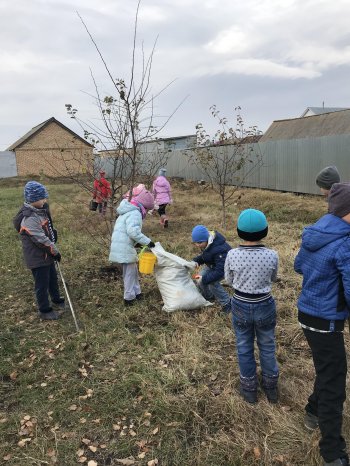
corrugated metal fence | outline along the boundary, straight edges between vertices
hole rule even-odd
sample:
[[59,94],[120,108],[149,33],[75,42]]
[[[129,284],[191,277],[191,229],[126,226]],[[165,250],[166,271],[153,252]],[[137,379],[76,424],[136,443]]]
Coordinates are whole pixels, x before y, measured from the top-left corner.
[[[350,135],[331,136],[263,142],[250,145],[254,151],[262,154],[262,165],[248,176],[244,184],[248,187],[262,188],[274,190],[314,194],[319,194],[319,189],[315,183],[316,176],[321,169],[329,165],[336,165],[341,175],[341,181],[350,181]],[[206,176],[198,167],[191,162],[191,150],[175,150],[170,153],[166,165],[168,177],[180,177],[190,180],[205,180]],[[104,166],[109,177],[113,163],[107,159],[102,160],[98,158],[99,164]],[[152,153],[142,154],[142,157],[152,157]],[[213,147],[213,151],[221,149]]]

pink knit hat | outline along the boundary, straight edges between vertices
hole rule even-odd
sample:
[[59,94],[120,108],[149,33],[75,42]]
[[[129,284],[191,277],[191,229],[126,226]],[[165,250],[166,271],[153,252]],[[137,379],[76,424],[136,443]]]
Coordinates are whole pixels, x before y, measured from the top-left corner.
[[148,210],[152,210],[154,207],[154,198],[152,194],[147,190],[143,190],[137,195],[133,197],[133,199],[141,204],[144,208]]

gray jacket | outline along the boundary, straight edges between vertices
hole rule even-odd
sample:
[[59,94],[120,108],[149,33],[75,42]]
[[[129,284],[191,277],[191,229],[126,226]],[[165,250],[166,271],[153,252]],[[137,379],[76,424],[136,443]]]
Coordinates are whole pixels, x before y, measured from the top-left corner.
[[13,220],[13,223],[16,229],[20,234],[21,238],[25,263],[29,269],[50,265],[54,262],[53,257],[59,252],[53,241],[51,240],[48,222],[48,217],[46,209],[38,209],[29,204],[25,203]]

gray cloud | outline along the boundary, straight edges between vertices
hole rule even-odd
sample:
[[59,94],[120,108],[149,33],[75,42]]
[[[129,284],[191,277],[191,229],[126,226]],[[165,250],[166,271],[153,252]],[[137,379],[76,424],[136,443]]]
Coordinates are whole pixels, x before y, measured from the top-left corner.
[[[349,0],[323,0],[246,0],[242,2],[211,0],[143,0],[140,11],[138,34],[138,64],[140,64],[140,45],[143,40],[146,53],[150,51],[155,38],[159,35],[153,66],[152,90],[156,92],[175,78],[179,79],[157,100],[156,111],[161,115],[169,115],[185,96],[189,97],[165,129],[164,135],[193,134],[197,122],[201,121],[210,128],[214,128],[209,116],[209,106],[215,102],[225,115],[231,117],[234,106],[241,105],[249,125],[256,124],[264,131],[273,119],[296,117],[308,106],[320,106],[324,100],[326,106],[350,106],[350,97],[347,83],[350,65],[350,35],[348,31]],[[0,150],[4,149],[31,127],[52,116],[76,130],[74,123],[65,114],[64,103],[73,103],[85,119],[97,119],[92,96],[94,90],[90,74],[92,69],[102,93],[110,93],[112,89],[101,63],[76,13],[80,13],[100,47],[115,77],[128,77],[130,69],[131,48],[136,1],[104,0],[75,0],[71,2],[60,0],[1,0],[0,5],[1,70],[0,75]]]

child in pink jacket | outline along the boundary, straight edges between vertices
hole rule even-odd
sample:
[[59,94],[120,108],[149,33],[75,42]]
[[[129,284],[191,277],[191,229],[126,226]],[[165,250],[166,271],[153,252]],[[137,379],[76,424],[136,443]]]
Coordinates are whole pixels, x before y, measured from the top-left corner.
[[158,211],[160,218],[160,224],[165,228],[167,228],[169,223],[168,218],[166,215],[166,206],[172,203],[171,191],[171,187],[169,182],[165,176],[167,170],[163,168],[159,170],[159,175],[153,183],[152,191],[154,196],[155,203],[158,207]]

